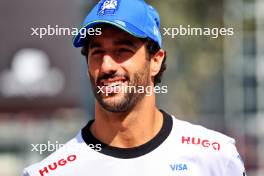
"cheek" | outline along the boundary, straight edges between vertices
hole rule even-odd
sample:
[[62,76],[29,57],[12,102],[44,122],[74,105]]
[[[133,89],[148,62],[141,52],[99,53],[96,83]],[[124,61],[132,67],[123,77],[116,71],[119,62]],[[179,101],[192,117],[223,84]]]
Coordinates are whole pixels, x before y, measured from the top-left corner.
[[88,60],[88,67],[87,65],[88,72],[90,75],[94,77],[98,74],[99,70],[99,65],[100,67],[99,62],[95,62],[94,60]]
[[96,60],[91,58],[90,60],[89,57],[87,62],[88,64],[88,69],[91,70],[95,70],[98,66],[98,62],[97,64]]
[[146,76],[146,73],[149,73],[150,65],[149,65],[150,63],[145,56],[146,55],[142,55],[132,60],[131,61],[128,65],[129,71],[131,73],[139,73],[143,75],[141,76]]
[[125,69],[126,67],[129,72],[135,72],[142,71],[142,69],[147,69],[145,68],[148,61],[147,60],[145,50],[144,48],[140,48],[131,58],[126,60],[126,61],[121,64]]
[[89,76],[91,81],[94,83],[96,83],[97,78],[99,74],[99,70],[97,69],[93,69],[92,67],[88,67],[87,72]]

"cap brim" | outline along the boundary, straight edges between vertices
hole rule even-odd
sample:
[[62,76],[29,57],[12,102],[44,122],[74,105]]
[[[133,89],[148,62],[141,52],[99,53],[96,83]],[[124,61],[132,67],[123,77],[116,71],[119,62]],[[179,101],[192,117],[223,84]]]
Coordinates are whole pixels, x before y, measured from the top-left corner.
[[[73,39],[73,43],[74,47],[82,47],[84,44],[85,38],[89,36],[89,34],[85,33],[85,35],[80,32],[80,30],[84,28],[86,29],[91,28],[96,25],[99,24],[109,24],[114,26],[122,30],[123,30],[132,35],[139,38],[146,38],[147,36],[144,32],[140,30],[131,24],[126,22],[123,22],[124,25],[119,24],[120,22],[120,21],[116,20],[113,21],[109,20],[96,20],[98,21],[93,21],[87,24],[80,28],[79,32],[78,33]],[[121,22],[122,23],[122,20]]]

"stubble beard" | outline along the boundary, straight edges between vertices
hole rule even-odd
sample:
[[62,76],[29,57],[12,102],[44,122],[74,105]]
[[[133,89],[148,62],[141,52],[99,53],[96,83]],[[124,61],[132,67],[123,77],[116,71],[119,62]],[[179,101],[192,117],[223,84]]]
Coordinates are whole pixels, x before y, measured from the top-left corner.
[[[106,99],[106,97],[102,95],[102,93],[98,91],[98,88],[94,79],[91,75],[90,73],[89,73],[94,95],[99,104],[106,110],[110,112],[116,113],[120,113],[129,112],[134,108],[136,104],[142,100],[146,94],[146,92],[140,93],[137,91],[128,91],[121,93],[123,95],[110,95]],[[135,72],[132,76],[132,79],[126,80],[128,81],[128,85],[126,86],[132,86],[136,88],[140,87],[144,87],[144,91],[146,87],[150,85],[149,74],[149,65],[147,62],[140,71]],[[112,100],[106,100],[110,98]]]

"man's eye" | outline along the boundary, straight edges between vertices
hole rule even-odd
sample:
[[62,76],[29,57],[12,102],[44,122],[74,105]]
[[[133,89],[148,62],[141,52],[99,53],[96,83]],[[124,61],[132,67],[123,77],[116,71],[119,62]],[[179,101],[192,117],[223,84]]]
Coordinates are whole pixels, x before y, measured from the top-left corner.
[[95,50],[91,52],[91,55],[96,55],[104,53],[103,52],[103,50]]
[[125,48],[121,48],[117,51],[119,52],[123,52],[121,53],[126,52],[133,53],[133,51],[129,49]]

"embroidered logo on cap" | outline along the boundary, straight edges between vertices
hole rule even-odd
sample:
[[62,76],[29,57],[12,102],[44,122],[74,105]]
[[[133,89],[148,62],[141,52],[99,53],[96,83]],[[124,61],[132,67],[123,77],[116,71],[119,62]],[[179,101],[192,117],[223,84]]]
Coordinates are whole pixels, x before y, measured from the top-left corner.
[[102,0],[99,5],[98,14],[99,15],[111,15],[115,14],[118,8],[120,1],[121,0]]

